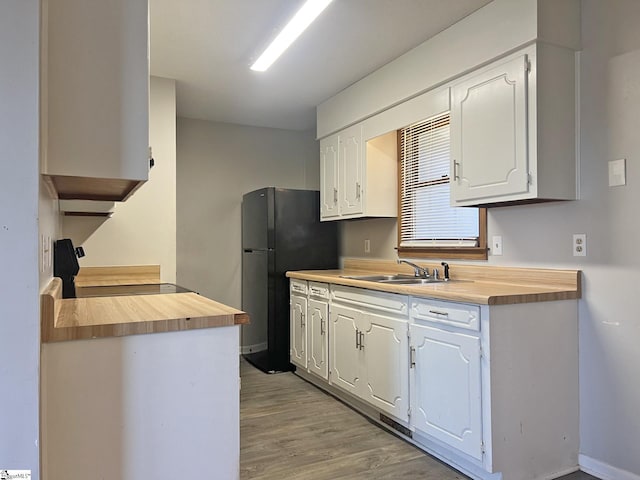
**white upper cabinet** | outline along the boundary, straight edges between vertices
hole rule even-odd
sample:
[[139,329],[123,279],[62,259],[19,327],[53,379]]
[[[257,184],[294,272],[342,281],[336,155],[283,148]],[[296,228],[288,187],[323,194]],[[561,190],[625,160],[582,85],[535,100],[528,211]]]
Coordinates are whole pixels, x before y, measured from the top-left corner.
[[367,217],[393,217],[397,215],[397,182],[396,178],[397,166],[397,136],[395,131],[364,141],[363,124],[357,124],[320,141],[321,209],[321,220],[332,220]]
[[149,66],[148,43],[148,0],[56,0],[44,3],[42,70],[43,74],[42,96],[44,160],[43,171],[61,199],[77,199],[117,201],[126,199],[148,177],[149,161]]
[[321,141],[320,145],[321,149],[320,153],[321,185],[320,191],[321,215],[321,219],[329,219],[339,216],[338,197],[338,175],[339,165],[338,161],[339,143],[338,135],[334,135]]
[[454,181],[452,189],[455,202],[503,195],[528,193],[527,112],[527,82],[528,64],[527,57],[523,55],[505,64],[468,79],[452,88],[452,103],[451,156],[453,163]]
[[451,86],[451,193],[453,206],[494,205],[541,201],[575,199],[576,187],[575,120],[574,53],[568,49],[547,45],[533,45],[527,49],[464,77]]
[[362,140],[362,128],[359,124],[344,130],[339,136],[339,208],[342,215],[357,215],[363,213],[363,200],[362,196],[363,182],[363,163],[364,158]]

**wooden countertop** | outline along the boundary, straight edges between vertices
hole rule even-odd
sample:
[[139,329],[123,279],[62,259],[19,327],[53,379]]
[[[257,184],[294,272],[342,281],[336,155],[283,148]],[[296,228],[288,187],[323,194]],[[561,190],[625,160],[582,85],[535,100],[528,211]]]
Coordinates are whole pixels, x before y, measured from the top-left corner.
[[61,299],[62,284],[60,278],[53,278],[46,290],[41,294],[41,337],[42,343],[81,339],[124,336],[138,334],[175,331],[236,325],[249,323],[249,318],[246,313],[191,292],[187,293],[140,295],[67,299]]
[[[292,278],[364,288],[379,291],[484,305],[496,305],[577,299],[581,298],[581,272],[576,270],[534,269],[462,265],[451,264],[451,282],[420,285],[394,285],[344,278],[342,276],[375,274],[412,273],[412,268],[391,261],[375,260],[347,259],[343,270],[287,271],[287,277]],[[422,266],[429,266],[429,271],[441,265],[424,262],[416,262]]]

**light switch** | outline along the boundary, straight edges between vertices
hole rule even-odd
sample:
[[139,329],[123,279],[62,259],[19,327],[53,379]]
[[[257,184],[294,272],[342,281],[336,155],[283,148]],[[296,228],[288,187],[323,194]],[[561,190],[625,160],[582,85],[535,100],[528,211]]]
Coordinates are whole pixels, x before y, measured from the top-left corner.
[[622,186],[626,185],[626,159],[622,159],[609,161],[608,164],[609,187],[618,186]]

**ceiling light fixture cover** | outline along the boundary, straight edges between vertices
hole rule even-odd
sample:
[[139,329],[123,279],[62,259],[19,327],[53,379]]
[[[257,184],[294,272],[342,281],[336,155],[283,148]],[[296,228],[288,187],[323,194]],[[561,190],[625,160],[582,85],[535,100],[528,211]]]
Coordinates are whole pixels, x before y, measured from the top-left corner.
[[301,8],[277,36],[250,68],[255,71],[266,71],[280,56],[298,37],[331,2],[333,0],[307,0]]

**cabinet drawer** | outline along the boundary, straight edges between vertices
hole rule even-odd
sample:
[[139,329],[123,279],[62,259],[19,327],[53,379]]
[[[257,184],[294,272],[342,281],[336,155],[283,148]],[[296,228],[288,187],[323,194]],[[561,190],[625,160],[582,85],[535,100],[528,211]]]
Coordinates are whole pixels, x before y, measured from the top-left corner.
[[308,286],[309,290],[308,291],[309,295],[318,298],[329,299],[329,288],[328,284],[324,283],[313,282],[309,282]]
[[450,302],[444,302],[435,300],[418,298],[412,298],[411,303],[411,319],[426,320],[432,322],[449,325],[469,330],[476,331],[480,331],[480,307],[476,305],[459,304]]
[[331,297],[332,301],[381,311],[403,316],[408,316],[408,296],[350,287],[341,286],[331,284]]
[[307,282],[303,280],[291,279],[290,284],[290,292],[305,295],[307,294]]

